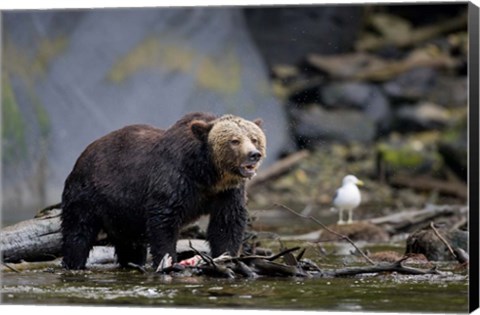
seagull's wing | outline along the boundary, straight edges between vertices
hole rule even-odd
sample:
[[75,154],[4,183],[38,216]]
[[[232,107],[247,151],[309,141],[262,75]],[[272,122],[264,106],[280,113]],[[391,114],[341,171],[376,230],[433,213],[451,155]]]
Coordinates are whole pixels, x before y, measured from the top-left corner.
[[332,199],[332,200],[334,203],[337,197],[338,197],[339,191],[341,189],[337,189]]

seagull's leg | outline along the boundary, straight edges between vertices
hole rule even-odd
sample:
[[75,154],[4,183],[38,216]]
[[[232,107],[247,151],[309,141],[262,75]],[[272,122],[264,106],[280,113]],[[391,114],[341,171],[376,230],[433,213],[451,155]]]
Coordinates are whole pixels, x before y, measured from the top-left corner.
[[353,209],[349,209],[348,212],[348,217],[347,224],[349,224],[353,223],[353,218],[352,220],[353,214]]
[[339,208],[339,221],[336,223],[339,225],[345,224],[345,221],[343,221],[343,208]]

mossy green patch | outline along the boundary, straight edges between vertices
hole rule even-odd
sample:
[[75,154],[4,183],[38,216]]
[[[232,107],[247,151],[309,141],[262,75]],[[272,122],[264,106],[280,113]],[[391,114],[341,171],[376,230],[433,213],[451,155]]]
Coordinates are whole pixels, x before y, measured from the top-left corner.
[[418,150],[408,143],[400,146],[395,146],[384,143],[378,145],[377,149],[381,156],[381,160],[385,163],[392,169],[399,170],[401,169],[415,172],[423,168],[426,168],[434,172],[439,170],[443,165],[443,158],[434,150]]
[[3,63],[8,73],[14,73],[25,82],[33,82],[40,77],[44,75],[52,59],[65,50],[68,44],[68,39],[64,36],[60,36],[52,39],[48,38],[43,38],[38,42],[36,52],[32,57],[25,50],[18,47],[7,37],[5,40],[4,49]]
[[50,119],[48,113],[45,109],[41,101],[33,90],[29,88],[28,95],[32,104],[33,104],[35,115],[37,120],[38,126],[40,133],[41,139],[47,139],[50,133],[51,125]]
[[24,156],[27,150],[26,145],[25,130],[26,124],[14,95],[13,90],[8,77],[4,72],[2,78],[2,142],[3,156],[6,162],[13,162],[18,159],[19,156]]
[[13,43],[7,36],[4,42],[4,48],[3,63],[5,66],[2,73],[3,82],[2,87],[3,95],[2,99],[3,121],[2,128],[4,143],[4,148],[7,156],[11,156],[14,160],[18,154],[25,155],[27,150],[25,137],[27,124],[21,114],[20,110],[20,106],[17,102],[9,80],[9,75],[14,75],[24,86],[26,94],[35,113],[40,131],[41,138],[46,139],[50,131],[50,120],[48,114],[35,91],[35,84],[37,80],[44,76],[51,61],[55,57],[66,49],[69,40],[64,36],[60,36],[52,39],[48,38],[43,38],[38,41],[35,54],[31,55]]
[[381,152],[383,160],[391,165],[399,167],[418,167],[422,162],[422,157],[421,152],[414,151],[407,148],[394,148],[389,146],[385,144],[379,144],[379,151]]
[[164,71],[178,71],[178,72],[191,75],[199,87],[225,95],[231,95],[237,93],[241,86],[241,65],[235,51],[230,48],[226,48],[224,54],[217,56],[207,55],[193,50],[185,44],[177,42],[163,42],[159,38],[151,36],[147,38],[115,63],[107,76],[109,80],[115,83],[120,83],[138,71],[145,69]]
[[197,69],[196,74],[197,83],[202,87],[229,95],[237,93],[239,91],[241,83],[241,69],[238,57],[233,50],[228,50],[225,54],[215,60],[211,57],[203,56]]

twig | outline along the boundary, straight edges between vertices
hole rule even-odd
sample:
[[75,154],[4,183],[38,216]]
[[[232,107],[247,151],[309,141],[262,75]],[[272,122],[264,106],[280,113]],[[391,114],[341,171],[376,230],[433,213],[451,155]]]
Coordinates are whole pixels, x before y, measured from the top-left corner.
[[291,266],[277,263],[263,259],[256,259],[251,262],[256,270],[263,274],[271,275],[272,274],[291,276],[300,277],[311,277],[311,275],[298,268],[295,266]]
[[57,209],[61,209],[62,203],[61,205],[61,202],[56,204],[48,206],[38,211],[34,217],[35,218],[39,218],[43,216],[51,210]]
[[339,237],[344,240],[348,241],[370,264],[375,265],[375,263],[361,250],[359,248],[348,236],[344,235],[332,230],[326,226],[314,217],[309,215],[310,216],[306,216],[298,213],[292,209],[284,205],[280,204],[276,204],[274,205],[279,206],[287,210],[300,217],[311,220],[319,225],[324,229],[333,234]]
[[441,240],[448,249],[452,256],[457,260],[458,260],[458,258],[451,246],[448,242],[439,232],[435,227],[433,222],[430,222],[430,226],[434,232],[437,237]]
[[4,266],[13,271],[17,273],[21,273],[21,271],[20,271],[6,263],[2,263]]
[[190,240],[189,241],[189,248],[193,250],[195,254],[200,256],[204,262],[216,268],[216,265],[212,257],[203,254],[195,248],[193,246]]
[[467,219],[466,216],[462,216],[459,221],[452,226],[449,230],[452,231],[460,229],[463,225],[467,223]]
[[298,247],[289,248],[291,249],[286,249],[277,254],[270,256],[262,257],[265,259],[269,261],[273,261],[280,257],[297,250],[301,248],[302,247],[296,246]]
[[371,267],[355,267],[333,270],[335,271],[325,272],[326,276],[327,275],[335,277],[344,276],[350,276],[367,273],[392,272],[397,272],[403,274],[417,275],[436,274],[440,274],[435,267],[429,270],[423,270],[415,268],[407,267],[403,266],[402,262],[409,258],[409,256],[404,256],[399,260],[393,263],[388,264],[380,263],[375,265]]
[[196,266],[205,273],[210,274],[215,276],[219,276],[234,279],[235,275],[234,271],[227,267],[222,265],[216,264],[213,258],[200,252],[192,246],[191,242],[189,242],[190,247],[196,254],[200,256],[205,263],[207,263],[207,266]]
[[130,262],[129,261],[127,265],[132,268],[139,271],[144,274],[148,272],[146,270],[143,266]]

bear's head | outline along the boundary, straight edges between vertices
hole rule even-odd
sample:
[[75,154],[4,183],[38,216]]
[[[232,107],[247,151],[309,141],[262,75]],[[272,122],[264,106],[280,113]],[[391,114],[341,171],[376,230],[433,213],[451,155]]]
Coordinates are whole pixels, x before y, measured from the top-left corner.
[[258,168],[266,155],[266,138],[262,128],[262,120],[258,119],[251,121],[232,115],[225,115],[210,122],[206,122],[201,120],[194,120],[191,124],[191,130],[197,138],[203,141],[207,141],[212,153],[213,161],[221,177],[221,181],[224,187],[234,186],[241,182],[245,179],[253,177],[256,173]]

